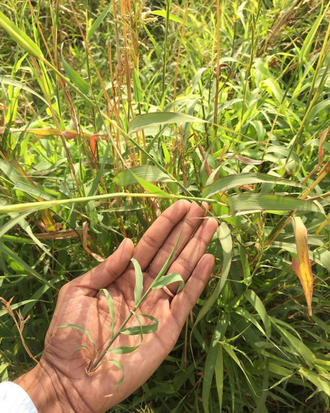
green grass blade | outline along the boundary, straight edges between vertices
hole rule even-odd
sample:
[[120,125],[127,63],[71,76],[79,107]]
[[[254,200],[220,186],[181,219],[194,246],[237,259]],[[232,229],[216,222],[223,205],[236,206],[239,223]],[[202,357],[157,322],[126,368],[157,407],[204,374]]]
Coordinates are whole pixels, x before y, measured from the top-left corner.
[[248,290],[245,292],[245,296],[257,312],[263,322],[267,336],[268,337],[272,336],[271,335],[271,323],[265,308],[261,300],[253,290]]
[[[183,24],[183,19],[180,18],[171,13],[169,13],[169,18],[170,20],[178,23]],[[162,10],[155,10],[150,13],[150,14],[157,15],[155,16],[160,16],[166,18],[166,11]],[[186,22],[185,21],[185,26],[190,27],[194,27],[194,25],[190,23]]]
[[184,286],[184,282],[181,275],[174,273],[170,273],[172,274],[165,275],[161,278],[155,282],[153,282],[151,287],[155,290],[158,289],[162,288],[171,284],[175,282],[179,282],[180,283],[177,291],[176,294],[180,292]]
[[112,6],[112,5],[111,1],[108,6],[106,6],[102,13],[97,17],[89,30],[88,29],[87,41],[90,41],[94,33],[98,28],[101,24],[107,15],[110,10]]
[[205,365],[204,372],[202,395],[203,408],[205,413],[209,413],[209,407],[211,387],[218,354],[218,350],[221,345],[218,341],[224,340],[226,331],[228,327],[229,323],[229,314],[224,314],[221,318],[216,327],[213,334],[208,354]]
[[316,203],[286,196],[249,193],[243,193],[245,194],[233,195],[227,199],[230,209],[231,214],[241,210],[265,211],[290,211],[295,210],[305,212],[322,212]]
[[221,244],[222,248],[223,257],[222,270],[221,277],[214,290],[198,314],[194,325],[195,327],[198,323],[207,313],[212,307],[219,296],[226,282],[230,270],[232,258],[232,239],[230,230],[228,226],[225,222],[222,222],[217,231],[218,238]]
[[22,31],[13,23],[0,11],[0,24],[15,41],[28,53],[36,58],[43,60],[44,57],[41,51],[37,45]]
[[110,352],[114,354],[127,354],[131,353],[137,349],[139,348],[139,344],[138,346],[129,346],[131,347],[125,346],[117,347],[113,349],[108,350],[108,354]]
[[243,185],[248,185],[260,183],[267,183],[297,187],[306,188],[299,183],[289,180],[262,173],[243,173],[241,174],[229,175],[225,177],[221,178],[209,185],[203,189],[203,197],[207,198],[212,196],[218,193],[224,192],[232,188]]
[[112,297],[111,296],[107,289],[101,289],[100,292],[103,292],[105,295],[107,302],[111,319],[110,328],[110,339],[111,341],[114,335],[115,317],[115,309]]
[[67,75],[71,81],[80,91],[86,95],[89,95],[90,91],[89,85],[66,61],[64,58],[62,48],[63,50],[63,46],[62,44],[61,53],[61,58],[63,67]]
[[196,117],[185,114],[172,112],[157,112],[153,113],[149,113],[141,115],[136,117],[131,121],[129,125],[129,129],[128,133],[132,133],[152,126],[169,124],[188,123],[201,122],[205,122],[204,120]]
[[73,328],[78,330],[84,333],[88,338],[93,347],[94,351],[94,354],[98,353],[97,352],[97,348],[95,343],[91,336],[91,335],[88,330],[87,331],[84,327],[74,324],[65,324],[57,327],[58,328]]
[[130,327],[122,331],[121,334],[128,335],[132,335],[149,334],[155,332],[158,328],[158,320],[154,317],[150,315],[144,314],[139,314],[151,320],[153,324],[148,325],[136,326]]
[[140,265],[136,259],[132,258],[131,257],[131,261],[133,264],[135,272],[135,279],[134,298],[135,305],[136,307],[141,298],[143,290],[143,273],[141,269]]
[[134,184],[138,182],[135,176],[137,176],[143,179],[148,182],[173,182],[173,180],[167,175],[156,167],[151,165],[144,165],[142,166],[134,167],[121,172],[114,178],[114,182],[119,186],[125,186]]

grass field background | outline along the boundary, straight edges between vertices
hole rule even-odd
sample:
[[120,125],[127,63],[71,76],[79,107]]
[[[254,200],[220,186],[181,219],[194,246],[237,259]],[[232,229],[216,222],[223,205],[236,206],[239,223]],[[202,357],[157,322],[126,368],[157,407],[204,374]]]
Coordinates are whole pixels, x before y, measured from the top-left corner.
[[[4,308],[0,313],[0,380],[12,380],[35,365],[23,346],[18,327],[31,354],[37,359],[42,355],[43,342],[61,286],[95,266],[101,259],[111,254],[126,236],[137,242],[162,210],[181,197],[212,205],[209,215],[219,220],[219,229],[208,249],[217,257],[213,275],[172,352],[151,379],[113,412],[231,412],[236,413],[329,412],[330,380],[329,200],[330,72],[330,5],[321,1],[223,1],[78,1],[4,0],[0,10],[0,296],[11,302],[12,316]],[[291,265],[304,238],[294,233],[297,223],[307,230],[309,255],[314,282],[310,315],[302,285]]]

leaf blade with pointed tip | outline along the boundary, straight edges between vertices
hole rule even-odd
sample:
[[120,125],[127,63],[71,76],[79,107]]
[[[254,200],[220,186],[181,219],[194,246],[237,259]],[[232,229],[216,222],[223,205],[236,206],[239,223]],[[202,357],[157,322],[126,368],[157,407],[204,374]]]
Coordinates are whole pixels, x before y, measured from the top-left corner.
[[61,47],[61,58],[63,67],[67,75],[73,84],[78,87],[79,90],[83,93],[88,96],[90,91],[90,89],[88,83],[70,66],[64,58],[63,53]]
[[131,261],[133,264],[135,272],[135,279],[134,298],[135,306],[136,306],[141,298],[143,290],[143,274],[140,266],[137,260],[131,257]]
[[154,317],[150,315],[144,314],[139,314],[151,320],[152,324],[147,325],[137,326],[130,327],[122,331],[121,334],[128,335],[138,335],[142,333],[143,334],[149,334],[154,332],[157,331],[158,327],[158,320]]
[[74,324],[70,324],[70,323],[68,324],[64,324],[57,327],[58,329],[61,328],[74,328],[84,333],[88,338],[94,349],[94,354],[98,353],[97,352],[97,348],[95,343],[91,336],[91,335],[88,330],[87,331],[84,327]]
[[152,285],[152,289],[160,289],[173,283],[178,282],[180,283],[177,291],[176,294],[180,292],[184,286],[184,280],[183,280],[181,275],[176,273],[173,273],[165,275],[154,283]]
[[169,124],[200,122],[207,122],[202,119],[189,115],[180,113],[172,112],[152,112],[154,113],[149,113],[137,116],[131,121],[129,125],[129,129],[128,133],[130,134],[149,127],[153,126]]
[[102,289],[99,291],[104,293],[107,300],[108,307],[109,309],[109,313],[111,318],[110,329],[110,339],[111,341],[114,335],[115,317],[115,310],[113,300],[110,294],[107,289]]
[[241,210],[253,210],[262,211],[266,210],[277,211],[290,211],[294,210],[308,212],[322,212],[314,202],[285,196],[276,195],[248,193],[249,194],[243,193],[244,194],[235,195],[228,197],[227,201],[229,205],[231,214]]
[[42,52],[36,44],[21,30],[12,22],[0,11],[0,24],[9,35],[28,53],[34,57],[43,60],[44,58]]
[[308,242],[307,237],[307,230],[301,218],[299,217],[292,217],[293,226],[296,243],[297,253],[298,257],[293,259],[292,262],[291,269],[295,272],[298,277],[303,288],[304,293],[306,300],[308,308],[308,312],[309,316],[312,316],[312,306],[313,286],[314,278],[312,272],[311,265],[309,257]]

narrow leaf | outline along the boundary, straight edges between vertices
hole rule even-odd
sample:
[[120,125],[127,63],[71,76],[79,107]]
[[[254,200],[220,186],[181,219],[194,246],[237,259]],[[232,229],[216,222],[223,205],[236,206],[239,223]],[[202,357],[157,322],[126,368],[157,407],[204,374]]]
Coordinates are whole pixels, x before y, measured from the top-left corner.
[[225,284],[230,270],[232,258],[232,239],[230,230],[228,226],[225,222],[222,222],[217,231],[218,238],[221,244],[223,256],[222,269],[221,277],[216,287],[200,311],[196,319],[194,326],[201,320],[213,305],[216,300],[219,296]]
[[313,202],[285,196],[248,193],[243,193],[245,194],[236,195],[228,197],[227,201],[229,205],[231,214],[241,210],[256,210],[260,211],[265,210],[270,210],[274,211],[279,210],[290,211],[294,210],[306,212],[321,212],[318,206]]
[[[160,16],[166,18],[166,11],[164,10],[155,10],[149,13],[155,15],[157,16]],[[180,18],[176,16],[171,13],[169,15],[169,19],[173,21],[178,23],[183,24],[183,19]],[[190,23],[186,22],[185,21],[185,26],[190,27],[194,27],[194,25]]]
[[88,330],[87,331],[84,327],[74,324],[66,324],[56,327],[59,328],[73,328],[78,330],[84,333],[88,338],[93,347],[94,351],[94,354],[98,353],[97,352],[97,348],[95,343],[90,334]]
[[111,341],[114,335],[115,319],[115,310],[113,300],[110,294],[107,289],[102,289],[99,291],[102,291],[104,293],[107,300],[108,307],[109,309],[109,313],[111,318],[110,329],[110,341]]
[[28,53],[36,58],[43,60],[44,58],[42,53],[38,46],[22,31],[13,23],[0,11],[0,24],[15,41]]
[[98,28],[103,21],[110,10],[112,6],[112,5],[111,1],[109,4],[103,11],[96,19],[92,25],[88,32],[87,39],[89,42],[94,33]]
[[260,183],[267,183],[297,187],[304,187],[299,183],[277,177],[263,173],[243,173],[241,174],[229,175],[221,178],[209,185],[203,189],[203,197],[207,198],[212,196],[218,193],[227,191],[229,189],[240,186],[244,185],[248,185]]
[[137,176],[149,182],[173,182],[173,180],[167,175],[156,167],[151,165],[145,165],[141,166],[135,167],[122,171],[113,179],[115,183],[120,186],[125,186],[137,183],[138,182],[135,176]]
[[114,354],[127,354],[132,352],[136,350],[139,346],[139,345],[137,346],[133,346],[129,347],[127,346],[123,346],[112,349],[111,349],[107,352],[110,352]]
[[152,316],[144,314],[140,314],[140,315],[149,319],[153,322],[149,325],[137,326],[130,327],[122,331],[121,334],[128,335],[140,335],[142,331],[142,334],[149,334],[154,332],[157,331],[158,327],[158,320]]
[[137,260],[133,258],[131,258],[131,262],[133,263],[135,272],[135,280],[134,297],[135,305],[136,307],[141,298],[143,290],[143,274],[140,266]]
[[307,237],[307,230],[301,218],[299,217],[292,217],[293,226],[295,237],[296,242],[297,254],[298,258],[294,258],[292,261],[291,269],[296,273],[302,285],[307,303],[309,316],[312,316],[312,304],[313,286],[314,278],[312,272],[311,265],[309,257],[308,242]]
[[161,278],[158,280],[152,283],[152,289],[156,290],[164,287],[175,282],[179,282],[180,283],[178,289],[176,293],[180,292],[184,286],[184,282],[181,275],[176,273],[173,273],[166,275]]
[[129,127],[129,134],[140,130],[146,128],[158,125],[172,124],[183,123],[190,122],[188,123],[199,122],[206,122],[202,119],[198,118],[185,114],[178,113],[174,112],[156,112],[152,113],[148,113],[136,117],[130,122]]
[[136,175],[130,170],[133,175],[139,184],[149,193],[162,196],[162,197],[166,197],[171,198],[171,194],[167,193],[163,191],[155,185],[151,183],[148,182],[142,178]]
[[89,86],[87,82],[68,64],[64,58],[62,50],[63,49],[63,45],[62,44],[61,51],[61,58],[63,67],[67,75],[74,85],[76,85],[80,91],[84,93],[85,95],[89,95]]
[[255,292],[252,290],[248,290],[245,292],[245,296],[251,304],[255,309],[259,315],[264,324],[267,337],[271,337],[271,323],[265,308],[262,302]]

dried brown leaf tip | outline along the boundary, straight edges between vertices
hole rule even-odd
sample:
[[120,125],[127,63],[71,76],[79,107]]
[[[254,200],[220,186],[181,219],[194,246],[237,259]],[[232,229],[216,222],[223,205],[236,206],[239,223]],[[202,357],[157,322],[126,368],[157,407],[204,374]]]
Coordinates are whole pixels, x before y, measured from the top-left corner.
[[311,265],[309,257],[308,243],[307,236],[307,230],[301,218],[299,217],[293,217],[292,219],[297,251],[297,258],[294,258],[292,261],[291,269],[296,273],[300,281],[303,288],[307,303],[309,316],[312,316],[312,304],[313,286],[314,278],[312,274]]

